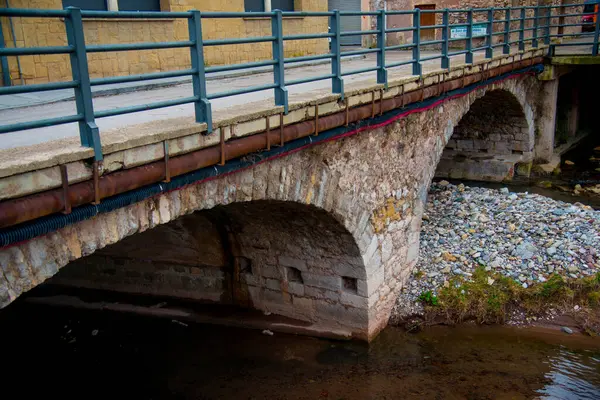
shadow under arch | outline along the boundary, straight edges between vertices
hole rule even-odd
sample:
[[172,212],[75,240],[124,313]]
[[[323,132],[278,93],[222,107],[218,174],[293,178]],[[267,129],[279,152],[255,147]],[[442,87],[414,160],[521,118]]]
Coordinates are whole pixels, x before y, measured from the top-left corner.
[[488,92],[473,102],[467,113],[463,116],[454,129],[453,133],[446,146],[442,155],[435,174],[439,178],[446,178],[491,181],[502,181],[511,179],[516,175],[529,175],[530,164],[533,160],[534,136],[534,124],[518,98],[508,90],[502,89],[497,89]]
[[[48,284],[140,295],[149,295],[175,299],[218,304],[258,310],[271,314],[282,330],[324,336],[351,337],[367,340],[368,324],[368,302],[366,284],[367,276],[361,253],[352,235],[332,214],[316,206],[288,201],[259,200],[255,201],[233,203],[195,212],[141,233],[135,234],[68,264],[49,280]],[[285,321],[277,320],[277,316],[287,317]],[[273,325],[266,325],[271,329],[278,329]]]

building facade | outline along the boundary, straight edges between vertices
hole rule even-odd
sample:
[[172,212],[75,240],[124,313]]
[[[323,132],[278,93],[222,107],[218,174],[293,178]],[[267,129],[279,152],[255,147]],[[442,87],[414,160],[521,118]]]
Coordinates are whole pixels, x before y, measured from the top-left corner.
[[[327,1],[314,0],[130,0],[0,0],[0,6],[16,8],[58,9],[71,5],[97,10],[185,11],[194,9],[202,11],[262,11],[269,8],[299,11],[326,11],[328,7]],[[187,21],[180,19],[99,19],[85,18],[84,23],[86,44],[103,44],[184,41],[189,39]],[[186,48],[98,53],[88,53],[90,75],[94,78],[138,74],[190,68],[190,51]],[[64,21],[57,18],[10,18],[2,17],[1,21],[5,47],[65,46],[67,42]],[[68,55],[57,54],[13,57],[8,57],[10,76],[13,84],[32,84],[72,80]],[[271,22],[269,18],[234,18],[226,19],[203,20],[203,38],[208,39],[271,36]],[[272,59],[271,43],[253,43],[238,45],[205,47],[205,61],[207,65],[232,64]],[[285,17],[282,28],[286,35],[328,32],[328,19],[323,17]],[[312,39],[299,41],[285,41],[285,57],[292,57],[328,53],[328,39]]]

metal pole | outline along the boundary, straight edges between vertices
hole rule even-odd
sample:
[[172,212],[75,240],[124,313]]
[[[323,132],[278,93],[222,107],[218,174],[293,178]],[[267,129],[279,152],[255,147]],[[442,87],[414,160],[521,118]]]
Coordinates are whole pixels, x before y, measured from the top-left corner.
[[470,8],[467,12],[467,32],[466,45],[465,64],[472,64],[473,62],[472,42],[473,22],[473,12]]
[[449,10],[446,8],[443,13],[442,18],[442,26],[443,24],[442,32],[442,38],[443,42],[442,45],[442,49],[441,68],[448,69],[450,64],[450,61],[448,56],[449,48]]
[[330,33],[336,35],[331,38],[331,51],[334,55],[331,65],[332,67],[332,74],[336,75],[332,79],[332,92],[335,93],[340,94],[342,100],[344,97],[344,85],[341,73],[341,58],[340,35],[341,31],[340,16],[339,10],[334,10],[334,15],[331,16],[330,27]]
[[377,83],[384,84],[387,88],[387,71],[385,63],[386,31],[386,10],[380,10],[377,16],[377,27],[378,31],[377,36],[378,51],[377,56]]
[[533,30],[533,34],[532,47],[537,48],[538,46],[538,26],[539,10],[539,6],[535,6],[537,7],[534,10],[534,18],[533,22],[534,22]]
[[488,12],[488,25],[487,23],[488,28],[486,42],[486,53],[485,57],[488,58],[493,58],[493,30],[494,12],[494,8],[492,7]]
[[421,76],[422,72],[422,67],[420,61],[420,9],[414,9],[413,16],[413,33],[413,70],[411,74]]
[[505,19],[504,42],[503,50],[503,54],[510,54],[510,38],[511,18],[512,10],[509,6],[506,11]]
[[550,28],[552,17],[552,8],[548,6],[547,7],[547,16],[546,33],[544,39],[545,46],[550,44],[551,26]]
[[525,49],[524,35],[525,31],[524,32],[525,26],[525,18],[526,14],[525,12],[525,8],[521,8],[520,18],[519,39],[518,47],[519,51],[524,51]]
[[213,133],[212,113],[210,101],[207,98],[207,93],[203,47],[201,19],[201,12],[197,10],[191,10],[192,16],[188,20],[188,28],[190,41],[194,42],[194,45],[190,47],[191,61],[192,68],[196,71],[192,76],[193,92],[198,99],[194,102],[195,112],[195,116],[196,122],[205,122],[207,125],[207,133]]
[[69,17],[65,19],[66,31],[68,44],[74,48],[74,52],[70,54],[70,60],[73,80],[79,83],[74,90],[77,113],[83,115],[83,119],[78,122],[81,142],[82,146],[90,147],[94,149],[94,158],[96,162],[102,161],[103,157],[99,131],[94,118],[93,101],[91,89],[82,19],[81,10],[73,7],[68,7]]
[[272,43],[273,58],[276,63],[273,68],[274,74],[274,83],[278,86],[274,88],[275,99],[275,104],[284,107],[284,113],[288,114],[288,93],[285,87],[284,60],[283,35],[282,28],[282,10],[275,10],[272,19],[272,35],[276,38]]
[[[12,84],[11,80],[9,67],[8,60],[6,56],[2,56],[1,58],[0,56],[0,65],[2,69],[2,74],[3,86],[11,86]],[[4,48],[5,46],[4,36],[3,34],[1,20],[0,21],[0,48]]]
[[600,30],[600,4],[596,4],[596,19],[594,37],[594,43],[592,51],[592,55],[597,56],[598,54],[598,49]]

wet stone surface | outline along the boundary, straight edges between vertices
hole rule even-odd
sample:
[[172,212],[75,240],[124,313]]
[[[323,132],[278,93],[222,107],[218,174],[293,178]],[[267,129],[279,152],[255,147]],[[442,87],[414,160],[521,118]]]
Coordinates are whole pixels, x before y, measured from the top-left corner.
[[425,212],[421,234],[421,244],[418,264],[398,299],[394,312],[395,316],[419,313],[421,307],[417,300],[420,294],[427,291],[435,293],[455,275],[470,277],[478,266],[484,266],[487,271],[497,272],[514,279],[525,288],[537,282],[545,282],[550,275],[555,273],[574,279],[593,275],[600,270],[600,212],[579,203],[571,204],[534,194],[522,193],[511,193],[506,187],[499,190],[454,185],[444,181],[432,184]]

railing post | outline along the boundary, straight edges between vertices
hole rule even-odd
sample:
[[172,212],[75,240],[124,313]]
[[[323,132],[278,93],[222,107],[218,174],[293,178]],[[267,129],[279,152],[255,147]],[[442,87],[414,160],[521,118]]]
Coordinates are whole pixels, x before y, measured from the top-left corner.
[[470,8],[467,12],[467,32],[466,45],[465,64],[472,64],[473,62],[472,42],[473,30],[473,12]]
[[524,51],[525,49],[524,35],[525,33],[525,23],[526,11],[524,7],[522,7],[520,11],[520,21],[519,36],[519,40],[518,47],[519,51]]
[[335,93],[340,94],[342,100],[344,97],[344,85],[341,73],[341,58],[340,35],[341,31],[340,16],[339,10],[334,10],[331,19],[329,32],[335,35],[331,39],[331,50],[335,56],[332,59],[332,74],[336,75],[332,79],[332,92]]
[[443,24],[442,33],[442,38],[443,42],[442,45],[442,49],[441,68],[448,69],[450,65],[450,61],[448,56],[449,48],[449,11],[446,7],[443,12],[442,19],[442,26]]
[[196,122],[205,122],[207,125],[207,132],[212,133],[213,129],[211,104],[207,98],[207,94],[204,57],[203,50],[203,45],[201,19],[201,12],[197,10],[191,10],[192,15],[188,22],[188,28],[190,40],[195,43],[191,47],[191,63],[192,67],[196,72],[192,75],[193,93],[198,99],[194,102]]
[[550,44],[550,40],[552,19],[552,8],[549,6],[547,6],[547,16],[546,33],[544,39],[545,46]]
[[[11,80],[9,67],[8,60],[6,56],[0,56],[0,65],[2,69],[2,81],[4,86],[11,86],[12,84]],[[5,44],[1,20],[0,23],[0,48],[4,48]]]
[[536,6],[534,10],[534,18],[533,23],[534,21],[533,32],[532,48],[537,48],[538,46],[538,28],[539,10],[539,6]]
[[102,147],[98,128],[95,122],[94,116],[93,103],[87,57],[82,18],[80,9],[68,6],[67,10],[69,14],[65,21],[68,44],[74,48],[74,52],[70,53],[70,61],[73,80],[79,83],[74,90],[77,113],[83,116],[83,120],[78,121],[81,142],[82,146],[91,147],[94,151],[94,158],[97,162],[103,160]]
[[285,87],[284,60],[283,38],[282,23],[282,10],[275,10],[272,19],[272,36],[276,37],[272,44],[272,53],[275,64],[273,68],[274,74],[274,83],[277,85],[274,90],[275,100],[276,105],[284,107],[284,113],[288,114],[288,93]]
[[420,9],[416,8],[413,12],[413,63],[412,74],[414,75],[421,76],[422,72],[422,67],[420,61]]
[[595,26],[594,39],[594,43],[592,51],[592,56],[597,56],[598,54],[599,37],[600,33],[600,4],[596,4],[596,19]]
[[510,43],[511,33],[510,35],[511,25],[511,20],[512,10],[509,6],[506,10],[505,21],[504,39],[503,54],[510,54],[510,47],[511,47]]
[[485,57],[488,58],[493,58],[493,31],[494,11],[494,7],[492,7],[488,12],[488,25],[486,42],[486,53]]
[[380,10],[377,16],[377,27],[378,31],[377,38],[378,49],[377,58],[377,84],[384,84],[387,88],[387,71],[385,63],[386,32],[386,14],[385,10]]

